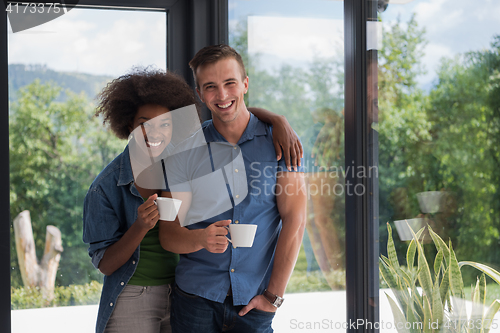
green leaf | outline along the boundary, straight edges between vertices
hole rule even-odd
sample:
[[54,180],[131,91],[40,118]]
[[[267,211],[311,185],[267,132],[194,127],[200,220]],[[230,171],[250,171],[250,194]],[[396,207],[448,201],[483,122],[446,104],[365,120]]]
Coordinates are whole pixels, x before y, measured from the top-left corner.
[[[426,296],[431,298],[432,292],[432,288],[433,284],[430,269],[426,259],[425,254],[416,234],[415,234],[410,227],[410,231],[411,231],[417,246],[418,254],[418,268],[420,272],[418,273],[418,277],[420,284],[423,289]],[[419,232],[424,230],[423,227]]]
[[406,319],[410,326],[410,332],[413,333],[414,331],[414,327],[423,321],[420,319],[424,316],[421,316],[416,312],[414,306],[413,308],[414,303],[410,302],[406,308],[406,314],[407,318]]
[[450,279],[449,275],[450,269],[449,266],[445,271],[442,278],[439,290],[440,292],[440,296],[443,307],[444,307],[447,297],[447,296],[449,293],[449,285]]
[[402,269],[400,271],[401,275],[400,276],[405,283],[406,283],[406,287],[409,288],[413,285],[414,285],[414,281],[415,282],[409,274]]
[[439,280],[436,279],[433,287],[432,302],[432,319],[433,323],[438,323],[438,326],[441,327],[443,320],[444,310],[440,290]]
[[450,271],[449,277],[450,285],[450,295],[452,300],[453,308],[453,313],[454,319],[458,321],[458,327],[462,326],[464,320],[466,321],[467,319],[465,307],[465,299],[462,276],[460,270],[455,254],[452,248],[451,241],[450,243],[450,259],[449,257]]
[[432,321],[431,307],[429,303],[429,300],[427,296],[423,296],[424,319],[423,322],[423,332],[426,333],[432,333],[431,325],[430,325]]
[[485,308],[486,304],[486,278],[484,273],[483,273],[480,278],[479,283],[479,303],[481,304],[482,308]]
[[388,235],[388,242],[387,247],[388,257],[391,263],[391,265],[394,269],[399,276],[401,272],[400,266],[398,260],[396,251],[392,235],[392,229],[389,223],[387,223]]
[[443,252],[440,248],[435,258],[434,265],[435,280],[437,280],[438,279],[441,266],[443,259]]
[[461,267],[465,265],[468,265],[473,267],[479,270],[487,275],[500,285],[500,273],[494,269],[486,265],[474,262],[468,261],[463,261],[458,264],[460,268]]
[[386,265],[390,266],[390,260],[388,258],[383,255],[379,256],[383,259],[386,264]]
[[498,299],[493,301],[487,312],[483,318],[482,325],[483,323],[483,333],[488,333],[493,323],[494,324],[498,325],[498,323],[495,323],[494,318],[495,314],[499,311],[500,307],[500,302]]
[[[408,247],[407,252],[407,265],[410,271],[412,271],[413,270],[415,254],[416,250],[416,244],[415,239],[412,239]],[[422,229],[418,231],[416,235],[416,237],[418,240],[423,232],[423,229]]]
[[411,288],[412,294],[412,299],[414,306],[414,311],[416,311],[416,317],[420,320],[421,317],[422,319],[424,315],[423,302],[423,298],[420,294],[417,289],[416,284],[413,284]]
[[391,271],[381,259],[379,259],[379,270],[381,275],[393,292],[396,297],[402,308],[405,308],[407,304],[409,299],[409,295],[407,290],[402,288],[400,281],[398,281],[397,276],[392,273]]
[[[477,279],[476,286],[472,290],[472,308],[471,315],[469,321],[470,325],[469,326],[469,333],[480,333],[481,329],[480,325],[475,324],[482,321],[484,307],[484,302],[482,302],[481,299],[484,301],[484,290],[486,286],[485,276],[486,275],[482,274],[481,279]],[[484,286],[481,285],[484,283]]]
[[439,235],[438,235],[434,232],[430,226],[428,226],[429,233],[437,249],[442,250],[443,252],[444,259],[447,261],[448,260],[450,255],[448,246],[446,244]]
[[[394,300],[386,293],[386,295],[389,301],[394,318],[394,322],[396,326],[398,333],[410,333],[406,328],[406,324],[407,322],[402,312],[398,307]],[[400,327],[401,325],[401,328],[397,328]]]

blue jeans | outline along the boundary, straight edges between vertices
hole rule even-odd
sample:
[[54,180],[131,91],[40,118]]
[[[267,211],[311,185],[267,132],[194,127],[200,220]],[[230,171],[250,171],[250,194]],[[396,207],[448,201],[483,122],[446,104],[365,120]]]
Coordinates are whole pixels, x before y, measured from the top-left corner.
[[240,333],[272,333],[271,323],[274,317],[274,312],[266,312],[253,309],[241,318],[238,313],[244,306],[233,306],[231,296],[226,297],[224,303],[214,302],[198,296],[186,293],[175,286],[173,293],[171,317],[172,333],[197,333],[201,332],[208,333],[233,332]]

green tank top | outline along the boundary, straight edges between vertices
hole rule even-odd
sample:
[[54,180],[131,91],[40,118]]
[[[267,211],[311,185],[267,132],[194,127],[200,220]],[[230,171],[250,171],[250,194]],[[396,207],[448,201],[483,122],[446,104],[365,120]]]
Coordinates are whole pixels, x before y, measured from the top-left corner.
[[175,269],[179,259],[179,255],[165,250],[161,246],[159,240],[159,227],[157,223],[154,228],[149,231],[143,239],[140,245],[140,252],[138,264],[134,274],[129,281],[128,284],[132,285],[147,286],[155,286],[173,283],[175,275]]

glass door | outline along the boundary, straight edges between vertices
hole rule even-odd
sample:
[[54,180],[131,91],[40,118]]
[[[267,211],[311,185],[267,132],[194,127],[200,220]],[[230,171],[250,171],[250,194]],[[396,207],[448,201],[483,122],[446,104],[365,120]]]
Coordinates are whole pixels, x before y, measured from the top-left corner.
[[[378,85],[368,86],[368,91],[378,92],[379,110],[376,124],[379,136],[380,194],[380,230],[381,270],[380,315],[393,318],[391,332],[396,332],[396,324],[420,332],[426,329],[459,332],[480,331],[487,328],[498,332],[500,315],[496,311],[500,287],[494,273],[483,275],[486,267],[499,271],[500,265],[499,239],[500,235],[500,99],[499,81],[500,59],[500,4],[492,1],[415,1],[391,1],[380,6],[378,18],[382,39],[381,47],[378,52],[378,64],[372,72],[378,73]],[[407,257],[407,250],[417,237],[419,241],[415,255]]]
[[286,301],[277,313],[272,325],[276,332],[346,331],[345,226],[345,191],[350,190],[344,186],[345,169],[344,152],[344,38],[343,3],[339,1],[281,1],[250,1],[230,0],[228,4],[229,12],[229,43],[243,56],[249,79],[249,90],[247,96],[247,105],[266,108],[276,113],[285,115],[303,143],[308,206],[306,231],[299,257],[285,294]]
[[[94,178],[127,145],[126,141],[116,139],[102,124],[102,120],[94,117],[95,97],[107,83],[137,66],[166,69],[166,10],[153,11],[92,9],[77,7],[51,21],[24,31],[13,33],[9,27],[8,40],[10,202],[10,214],[15,225],[23,225],[31,227],[23,236],[18,226],[11,230],[11,306],[12,333],[49,331],[54,332],[94,332],[103,276],[92,265],[82,238],[82,213],[84,196]],[[55,246],[57,254],[51,259],[59,262],[51,267],[55,280],[50,293],[40,287],[40,281],[28,277],[27,270],[48,270],[40,262],[49,241],[46,235],[52,227],[60,231],[60,243]],[[33,238],[35,262],[20,266],[17,253],[25,236]]]

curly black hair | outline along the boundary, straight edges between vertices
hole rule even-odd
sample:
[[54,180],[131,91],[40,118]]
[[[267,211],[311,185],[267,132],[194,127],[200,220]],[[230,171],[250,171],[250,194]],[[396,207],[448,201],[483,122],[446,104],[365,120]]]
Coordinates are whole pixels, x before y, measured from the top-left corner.
[[199,117],[199,108],[192,88],[187,84],[183,78],[173,73],[164,71],[159,69],[143,68],[133,68],[131,72],[121,76],[111,82],[97,95],[98,104],[95,116],[103,115],[104,119],[103,124],[109,123],[110,128],[119,139],[128,139],[130,132],[130,128],[137,113],[139,107],[148,104],[159,105],[165,107],[170,111],[194,104],[197,108]]

